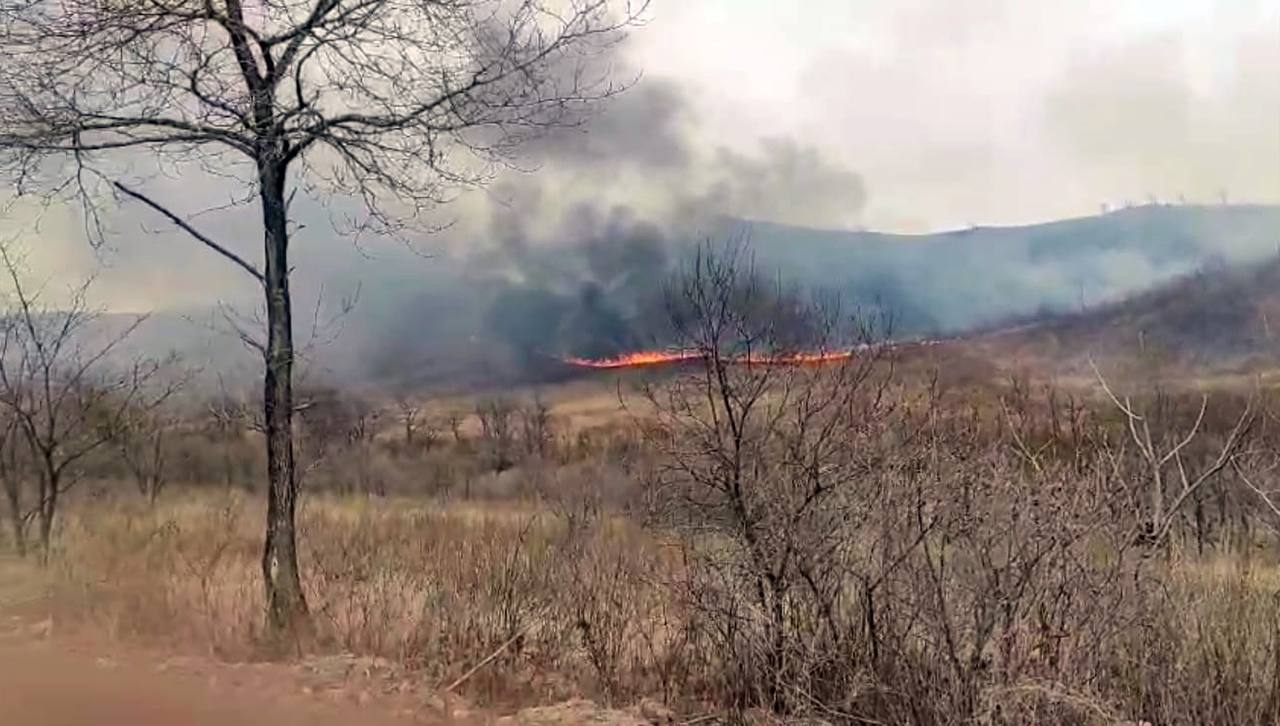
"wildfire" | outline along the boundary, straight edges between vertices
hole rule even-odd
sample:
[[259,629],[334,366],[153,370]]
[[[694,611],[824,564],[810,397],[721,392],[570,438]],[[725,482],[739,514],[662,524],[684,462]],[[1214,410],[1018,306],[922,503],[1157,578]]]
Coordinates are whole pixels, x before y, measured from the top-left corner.
[[853,357],[853,351],[847,350],[840,351],[810,352],[802,352],[772,356],[750,356],[750,362],[768,365],[797,365],[816,364],[843,361]]
[[[705,355],[701,351],[683,350],[655,350],[629,353],[614,357],[596,359],[576,357],[564,358],[565,362],[580,367],[598,369],[612,369],[651,366],[703,359]],[[729,362],[735,364],[774,365],[807,365],[842,361],[853,357],[853,351],[800,352],[773,355],[761,354],[743,355],[725,358]]]
[[704,355],[697,351],[676,351],[639,351],[614,357],[597,359],[574,357],[564,358],[565,362],[576,366],[589,368],[606,369],[647,366],[701,359]]

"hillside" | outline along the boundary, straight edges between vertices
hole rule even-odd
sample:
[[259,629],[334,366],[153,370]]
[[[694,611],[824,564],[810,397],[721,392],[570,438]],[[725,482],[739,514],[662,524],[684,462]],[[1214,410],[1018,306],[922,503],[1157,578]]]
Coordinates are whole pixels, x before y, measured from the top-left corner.
[[812,285],[836,288],[856,300],[877,303],[892,311],[902,334],[948,334],[994,325],[1040,313],[1078,311],[1116,301],[1208,267],[1255,263],[1274,255],[1280,242],[1280,206],[1180,206],[1148,205],[1101,215],[1016,227],[983,227],[925,235],[910,235],[812,230],[754,222],[745,230],[762,266],[781,269],[783,274]]
[[1088,372],[1089,361],[1128,361],[1145,366],[1155,362],[1197,374],[1274,371],[1280,346],[1280,260],[1274,257],[1261,263],[1234,267],[1221,266],[1186,275],[1142,293],[1086,311],[1046,317],[1000,331],[977,335],[956,343],[987,359],[1067,373]]
[[[1198,270],[1247,266],[1273,257],[1280,239],[1280,206],[1195,207],[1147,206],[1096,216],[1027,226],[974,229],[923,235],[809,229],[761,222],[724,222],[710,240],[746,239],[761,271],[810,287],[838,290],[846,300],[889,310],[897,337],[952,336],[1032,318],[1074,327],[1068,338],[1129,340],[1137,335],[1085,332],[1113,325],[1150,329],[1149,338],[1185,348],[1197,337],[1184,331],[1256,330],[1258,326],[1243,301],[1230,301],[1232,281],[1204,312],[1187,302],[1184,315],[1161,323],[1105,317],[1132,304],[1152,311],[1132,316],[1170,315],[1161,294],[1178,303],[1187,298],[1186,285],[1205,285],[1216,276],[1188,277]],[[646,255],[634,236],[526,251],[521,276],[455,257],[407,261],[372,260],[349,267],[362,289],[358,306],[337,325],[312,335],[310,317],[298,324],[307,375],[413,388],[465,388],[542,380],[564,373],[547,362],[565,354],[605,356],[661,343],[661,278],[690,255],[696,236],[644,239]],[[252,355],[231,335],[211,335],[209,312],[161,313],[139,330],[135,347],[155,353],[176,349],[211,372],[253,369]],[[1056,357],[1054,333],[1021,342]],[[1251,350],[1249,342],[1231,338],[1213,346],[1221,351]],[[1181,292],[1160,292],[1161,286],[1176,281]],[[1208,316],[1230,316],[1231,325],[1215,323]],[[1263,295],[1267,287],[1261,280],[1249,288]],[[1111,304],[1140,295],[1118,309]],[[309,310],[312,304],[302,299],[296,307]],[[1084,310],[1085,316],[1060,318]]]

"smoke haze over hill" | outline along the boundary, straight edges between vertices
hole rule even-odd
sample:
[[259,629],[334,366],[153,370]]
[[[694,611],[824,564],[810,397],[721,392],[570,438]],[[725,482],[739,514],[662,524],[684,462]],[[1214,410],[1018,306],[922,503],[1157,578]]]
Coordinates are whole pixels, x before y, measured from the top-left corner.
[[[1275,257],[1280,238],[1280,207],[1187,207],[1153,206],[1029,227],[983,228],[917,236],[812,229],[727,219],[713,220],[707,234],[712,241],[738,237],[751,247],[759,271],[808,288],[838,292],[848,307],[876,306],[893,316],[895,335],[906,337],[951,334],[1039,314],[1087,311],[1208,267],[1252,265]],[[317,374],[351,376],[359,379],[441,384],[527,379],[562,354],[600,357],[663,343],[662,282],[674,266],[688,259],[698,241],[619,212],[603,217],[584,210],[555,242],[532,244],[482,264],[467,258],[435,258],[427,268],[365,261],[360,302],[336,327],[323,328],[307,356]],[[207,342],[207,329],[180,333],[187,324],[169,317],[145,346],[191,336]],[[312,320],[300,322],[305,339]]]
[[[1280,3],[1178,0],[1157,14],[1138,1],[1069,3],[945,0],[860,5],[824,0],[790,6],[725,0],[653,4],[653,18],[605,62],[627,89],[582,124],[535,140],[512,168],[492,168],[485,189],[455,189],[448,204],[416,221],[439,232],[410,234],[407,240],[353,238],[340,230],[360,204],[304,187],[293,205],[294,290],[305,336],[312,317],[328,320],[359,289],[359,304],[319,367],[383,371],[405,361],[522,359],[567,352],[602,355],[649,341],[660,278],[699,240],[749,236],[762,264],[806,284],[835,288],[856,302],[879,301],[891,308],[904,335],[954,331],[1033,313],[1096,304],[1183,274],[1215,259],[1245,263],[1274,252],[1275,208],[1219,207],[1223,201],[1280,203]],[[25,201],[9,211],[8,227],[30,250],[40,278],[77,277],[98,269],[98,295],[112,311],[174,311],[208,321],[207,310],[220,301],[252,318],[260,295],[249,280],[138,204],[121,204],[109,217],[109,247],[98,254],[87,248],[77,209],[59,206],[38,212]],[[150,193],[249,260],[261,255],[256,207],[226,208],[246,194],[241,185],[182,166],[156,169],[122,159]],[[976,227],[1090,215],[1104,205],[1125,212],[1028,228]],[[876,234],[862,228],[907,232],[963,229],[935,235]]]

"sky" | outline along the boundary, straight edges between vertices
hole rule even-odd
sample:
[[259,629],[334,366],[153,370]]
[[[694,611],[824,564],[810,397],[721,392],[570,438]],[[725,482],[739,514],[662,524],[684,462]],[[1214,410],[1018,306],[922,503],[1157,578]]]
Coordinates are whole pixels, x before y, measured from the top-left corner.
[[[327,282],[345,292],[389,267],[430,271],[431,260],[448,255],[491,266],[519,260],[522,248],[562,244],[597,250],[611,236],[646,239],[646,224],[673,238],[714,214],[816,227],[919,233],[984,225],[1008,225],[1079,216],[1146,200],[1280,203],[1280,0],[652,0],[645,21],[620,48],[616,69],[637,84],[601,110],[585,130],[534,144],[528,151],[531,174],[505,173],[486,190],[465,194],[440,214],[447,232],[422,241],[413,255],[389,246],[357,249],[330,228],[323,205],[299,203],[295,248],[307,251],[297,269],[312,292]],[[74,209],[46,209],[36,227],[34,209],[19,203],[6,224],[31,250],[36,274],[70,278],[97,273],[103,305],[116,310],[206,307],[219,300],[250,300],[256,292],[246,278],[137,205],[121,207],[110,221],[115,233],[105,251],[91,252]],[[155,195],[190,215],[229,198],[219,180],[177,174],[156,180]],[[261,236],[254,211],[247,207],[199,217],[242,254],[257,259]]]
[[813,0],[785,3],[762,0],[654,0],[649,25],[635,33],[632,54],[648,81],[670,78],[690,95],[704,136],[746,150],[763,137],[796,138],[863,176],[868,195],[857,224],[896,231],[925,231],[979,224],[1006,224],[1093,213],[1104,203],[1117,205],[1150,197],[1207,201],[1226,195],[1239,201],[1280,202],[1280,0]]

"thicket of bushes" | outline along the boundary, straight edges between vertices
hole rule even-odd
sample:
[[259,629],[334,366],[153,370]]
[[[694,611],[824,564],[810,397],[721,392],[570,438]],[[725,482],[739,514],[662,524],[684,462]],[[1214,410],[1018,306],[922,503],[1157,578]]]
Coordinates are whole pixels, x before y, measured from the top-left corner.
[[[342,436],[308,471],[302,519],[304,572],[317,628],[306,648],[379,655],[415,668],[426,682],[447,684],[496,651],[501,653],[458,688],[474,698],[499,702],[552,700],[580,693],[617,703],[658,696],[682,711],[803,716],[832,722],[941,723],[1273,723],[1280,703],[1280,559],[1265,494],[1275,488],[1273,430],[1266,401],[1252,401],[1247,429],[1231,444],[1231,457],[1178,506],[1164,537],[1152,532],[1153,470],[1114,403],[1019,384],[989,395],[900,384],[872,369],[841,396],[823,388],[853,382],[830,369],[787,372],[789,394],[771,387],[743,422],[741,445],[703,409],[671,407],[672,398],[702,390],[697,376],[662,381],[645,397],[629,399],[635,422],[570,433],[550,412],[547,438],[533,446],[518,433],[498,442],[471,412],[455,438],[445,421],[440,436],[408,444],[400,427],[382,427],[370,441]],[[249,428],[234,434],[195,427],[169,435],[169,487],[154,506],[124,483],[127,470],[104,468],[88,479],[54,539],[53,565],[60,606],[124,635],[180,639],[232,659],[252,655],[261,624],[256,448]],[[1248,401],[1219,395],[1204,408],[1193,394],[1131,398],[1162,454],[1181,446],[1163,465],[1166,504],[1219,459]]]
[[[873,346],[823,366],[752,364],[750,352],[847,343],[829,310],[765,288],[710,259],[681,282],[677,328],[704,361],[646,382],[623,396],[626,411],[606,426],[574,430],[539,400],[484,399],[464,410],[421,408],[406,400],[378,407],[331,391],[306,391],[298,424],[304,497],[301,559],[315,627],[298,649],[342,650],[394,659],[432,682],[492,702],[542,701],[583,694],[614,703],[659,697],[681,713],[839,723],[1274,724],[1280,715],[1280,508],[1275,403],[1265,391],[1205,395],[1134,376],[1103,377],[1086,393],[1016,380],[997,387],[952,387],[896,376],[890,350]],[[257,488],[261,464],[251,416],[225,401],[164,428],[164,475],[150,479],[181,489],[152,503],[115,482],[131,473],[106,447],[83,460],[81,495],[53,540],[54,599],[68,617],[92,620],[120,634],[179,639],[231,658],[251,655],[261,627]]]

